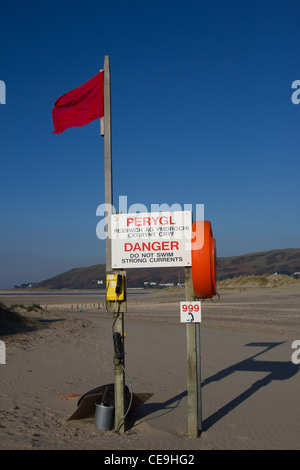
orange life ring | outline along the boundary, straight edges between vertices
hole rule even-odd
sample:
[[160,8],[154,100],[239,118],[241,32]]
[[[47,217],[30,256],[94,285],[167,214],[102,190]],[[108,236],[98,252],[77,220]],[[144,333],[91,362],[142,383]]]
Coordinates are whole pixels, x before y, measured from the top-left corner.
[[210,221],[195,221],[192,226],[192,273],[194,293],[196,298],[212,298],[216,293],[216,245],[213,237],[211,225]]

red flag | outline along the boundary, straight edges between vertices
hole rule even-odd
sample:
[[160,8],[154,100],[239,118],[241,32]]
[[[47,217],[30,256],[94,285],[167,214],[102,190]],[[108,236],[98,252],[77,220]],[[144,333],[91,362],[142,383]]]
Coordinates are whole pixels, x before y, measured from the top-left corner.
[[65,129],[76,126],[83,126],[96,119],[104,116],[104,107],[103,84],[104,71],[99,72],[99,73],[84,84],[73,90],[63,95],[56,100],[52,113],[54,129],[53,133],[62,133]]

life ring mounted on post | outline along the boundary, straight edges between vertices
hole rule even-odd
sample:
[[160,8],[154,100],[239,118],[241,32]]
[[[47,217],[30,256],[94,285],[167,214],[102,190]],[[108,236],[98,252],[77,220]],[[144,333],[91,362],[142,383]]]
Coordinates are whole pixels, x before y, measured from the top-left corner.
[[196,298],[202,299],[211,298],[216,294],[216,266],[217,262],[216,253],[216,244],[213,235],[210,221],[197,221],[192,224],[192,242],[191,246],[192,252],[192,273],[194,294]]

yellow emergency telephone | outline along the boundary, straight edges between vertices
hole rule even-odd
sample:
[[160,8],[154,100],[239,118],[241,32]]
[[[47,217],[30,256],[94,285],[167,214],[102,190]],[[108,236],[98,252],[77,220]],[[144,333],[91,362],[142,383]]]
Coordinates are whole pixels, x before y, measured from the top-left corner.
[[112,274],[107,274],[106,279],[106,300],[109,301],[124,301],[125,299],[125,276],[122,274],[118,274],[110,273]]

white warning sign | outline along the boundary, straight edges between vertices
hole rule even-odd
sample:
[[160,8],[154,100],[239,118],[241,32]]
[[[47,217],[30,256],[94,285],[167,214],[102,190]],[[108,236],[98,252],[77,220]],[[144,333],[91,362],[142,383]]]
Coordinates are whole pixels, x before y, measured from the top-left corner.
[[160,267],[181,266],[191,266],[191,245],[192,223],[192,211],[175,211],[173,212],[157,212],[133,214],[122,214],[112,215],[111,226],[112,250],[112,268]]
[[201,302],[199,301],[186,301],[184,302],[180,302],[180,317],[181,323],[185,323],[189,322],[194,323],[200,323],[201,321]]

